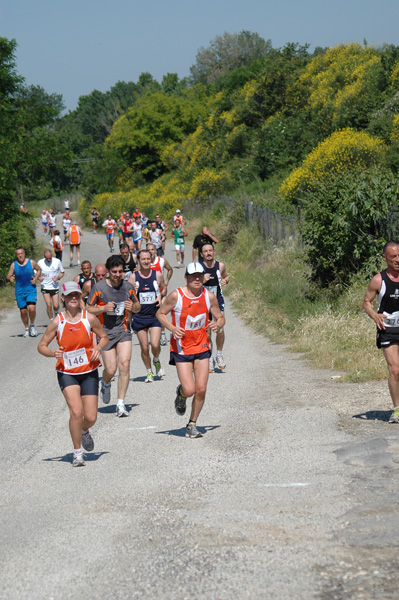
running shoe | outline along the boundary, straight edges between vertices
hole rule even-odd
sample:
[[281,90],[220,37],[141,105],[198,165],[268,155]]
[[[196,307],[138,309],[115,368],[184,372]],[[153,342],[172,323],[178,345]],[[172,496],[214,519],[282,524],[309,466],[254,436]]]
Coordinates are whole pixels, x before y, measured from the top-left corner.
[[81,264],[79,260],[77,262],[78,267],[79,266],[81,266]]
[[28,338],[29,336],[29,328],[26,328],[23,335],[24,338]]
[[162,377],[165,375],[164,369],[162,367],[159,359],[153,359],[153,363],[155,367],[157,376]]
[[179,384],[176,389],[175,408],[176,411],[178,415],[182,416],[185,414],[186,410],[186,398],[182,397],[181,394],[181,384]]
[[81,452],[79,453],[74,453],[73,455],[72,466],[74,467],[78,467],[85,466],[84,454]]
[[217,354],[216,357],[216,361],[217,367],[221,369],[225,369],[226,368],[226,364],[223,358],[222,354]]
[[177,268],[180,269],[180,262],[177,262]]
[[38,334],[34,326],[35,325],[30,325],[29,330],[29,336],[32,337],[37,337],[38,335]]
[[203,436],[198,430],[195,423],[189,423],[188,425],[187,423],[185,437],[190,438],[198,438],[203,437]]
[[399,423],[399,407],[396,407],[393,411],[389,419],[389,423]]
[[154,376],[152,372],[153,371],[147,371],[147,375],[145,381],[145,383],[149,383],[154,381]]
[[94,441],[91,435],[89,430],[88,429],[86,433],[82,433],[81,443],[84,450],[89,451],[93,451],[94,449]]
[[116,409],[116,416],[119,417],[128,417],[129,415],[124,403],[122,402],[121,402],[117,404]]
[[209,373],[213,373],[214,372],[215,364],[214,358],[211,356],[209,359]]
[[162,332],[161,335],[160,345],[162,346],[166,346],[167,344],[167,340],[166,336],[164,332]]
[[103,379],[101,377],[101,383],[100,392],[102,400],[104,404],[109,404],[111,397],[111,383],[107,384],[105,384]]
[[72,268],[73,267],[73,263],[71,262],[70,261],[69,267]]

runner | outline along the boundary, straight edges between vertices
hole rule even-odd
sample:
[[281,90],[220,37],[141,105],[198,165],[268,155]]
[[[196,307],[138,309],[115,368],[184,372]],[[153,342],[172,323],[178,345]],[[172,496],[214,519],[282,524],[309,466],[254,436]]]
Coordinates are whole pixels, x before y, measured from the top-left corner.
[[53,209],[50,209],[50,210],[47,215],[47,220],[49,229],[49,233],[51,237],[55,234],[54,233],[56,226],[56,217]]
[[[98,398],[98,367],[101,366],[100,357],[101,349],[108,343],[108,338],[97,318],[81,309],[80,304],[81,290],[76,282],[67,282],[61,285],[61,299],[64,305],[64,310],[50,322],[44,335],[38,345],[38,352],[44,356],[57,359],[56,368],[59,385],[66,401],[70,412],[69,427],[73,448],[72,466],[76,467],[85,466],[83,450],[90,451],[94,450],[94,442],[89,430],[95,423],[97,418]],[[58,348],[54,350],[48,347],[54,338],[57,338]]]
[[218,243],[218,239],[212,234],[207,227],[203,227],[200,234],[196,235],[194,239],[192,249],[192,260],[195,261],[197,256],[197,250],[198,252],[198,257],[202,246],[206,243],[211,244]]
[[142,233],[143,228],[142,225],[141,220],[141,216],[135,216],[134,221],[131,226],[131,230],[133,234],[133,238],[134,249],[136,254],[141,250],[142,238],[143,240]]
[[129,415],[124,402],[129,382],[130,363],[132,347],[132,336],[128,320],[128,314],[139,312],[141,308],[132,285],[123,279],[124,275],[123,271],[124,263],[123,259],[118,255],[107,258],[106,267],[109,274],[109,278],[95,283],[91,290],[87,305],[88,311],[97,316],[102,314],[104,319],[104,329],[110,339],[102,354],[104,365],[101,386],[101,395],[104,403],[109,404],[111,397],[111,380],[114,376],[118,366],[119,370],[118,387],[118,395],[116,413],[117,417],[125,417]]
[[161,299],[161,292],[165,286],[161,273],[151,270],[151,256],[149,250],[141,250],[138,255],[139,270],[133,273],[128,280],[132,285],[136,291],[141,307],[140,312],[133,315],[133,319],[132,326],[137,335],[140,344],[142,360],[147,370],[146,383],[154,381],[154,375],[152,371],[149,344],[150,343],[153,356],[153,363],[156,371],[156,375],[161,378],[164,374],[159,357],[161,349],[160,347],[161,325],[155,315],[160,305]]
[[117,231],[119,239],[119,246],[120,248],[123,242],[124,244],[124,239],[123,235],[124,229],[124,222],[125,218],[123,213],[121,213],[119,218],[117,220]]
[[[156,249],[157,256],[163,256],[162,243],[164,240],[164,232],[159,228],[157,226],[156,222],[152,221],[150,224],[150,228],[148,234],[148,242],[150,243],[154,245]],[[147,248],[148,244],[147,242]]]
[[155,217],[156,227],[163,232],[162,247],[162,249],[163,255],[165,251],[166,233],[167,230],[168,232],[169,227],[166,223],[166,222],[162,220],[158,214]]
[[48,213],[46,209],[43,209],[43,210],[40,217],[41,218],[41,222],[43,229],[43,234],[46,235],[47,235],[48,231]]
[[[213,293],[217,298],[220,311],[224,316],[225,304],[222,288],[229,283],[229,277],[226,271],[225,264],[214,259],[214,249],[212,244],[203,244],[200,255],[200,262],[204,268],[205,273],[204,278],[204,287]],[[216,360],[217,367],[224,370],[226,366],[222,353],[225,339],[224,327],[216,335],[216,345],[217,349]],[[211,329],[208,329],[208,338],[210,345],[211,356],[209,360],[209,373],[214,372],[215,366],[215,360],[212,355]]]
[[106,231],[106,235],[108,243],[110,249],[110,253],[114,251],[114,232],[116,225],[116,223],[111,214],[108,214],[107,218],[108,219],[103,222],[102,227],[104,227]]
[[[193,396],[190,418],[186,428],[186,437],[193,438],[203,437],[196,427],[196,422],[204,404],[209,374],[208,369],[208,362],[210,355],[207,328],[219,333],[225,323],[225,319],[219,309],[216,297],[203,287],[204,269],[200,263],[190,263],[186,268],[185,274],[186,286],[177,289],[170,294],[157,312],[157,317],[161,324],[172,332],[170,359],[169,364],[175,365],[180,383],[176,389],[175,409],[178,415],[184,415],[186,411],[186,399]],[[172,312],[172,324],[166,316]],[[209,313],[213,315],[214,321],[209,321]]]
[[[106,278],[107,274],[107,270],[105,264],[99,263],[95,268],[94,275],[95,276],[85,281],[82,287],[82,295],[81,299],[83,303],[82,306],[83,306],[87,303],[87,299],[89,295],[94,284]],[[99,313],[98,317],[102,325],[103,323],[103,315]]]
[[46,250],[44,253],[44,258],[38,261],[38,265],[41,270],[41,275],[39,279],[41,283],[41,290],[46,306],[47,314],[50,320],[59,313],[59,281],[64,275],[64,269],[61,261],[57,258],[53,258],[52,254],[50,250]]
[[65,198],[64,203],[64,207],[65,211],[69,211],[70,209],[70,202],[68,198]]
[[20,247],[15,250],[16,259],[10,266],[6,279],[11,282],[15,282],[15,292],[17,305],[20,310],[20,317],[25,327],[25,331],[23,337],[27,338],[28,336],[35,337],[38,335],[34,325],[36,316],[36,310],[37,294],[36,283],[41,274],[41,270],[37,263],[32,259],[26,258],[26,254],[24,249]]
[[183,226],[179,225],[178,227],[174,227],[173,231],[176,254],[177,264],[177,268],[180,268],[180,264],[184,267],[184,263],[185,237],[187,236],[187,232]]
[[147,227],[148,219],[144,212],[142,212],[141,215],[143,229],[144,231]]
[[127,243],[123,243],[120,247],[120,255],[124,261],[124,278],[127,280],[130,276],[137,268],[137,262],[136,257],[134,253],[130,252],[129,247]]
[[[382,255],[388,267],[376,275],[371,279],[364,297],[363,307],[368,316],[373,319],[377,327],[376,343],[378,348],[382,350],[388,369],[388,386],[393,405],[393,411],[389,419],[389,423],[399,423],[399,242],[391,241],[385,244]],[[378,295],[378,308],[376,313],[373,307],[373,302]]]
[[132,212],[133,219],[136,219],[136,217],[140,217],[140,218],[142,217],[142,213],[140,212],[138,207],[135,207],[133,214]]
[[[167,288],[170,280],[173,274],[173,270],[166,258],[157,256],[157,252],[154,244],[148,243],[146,248],[150,251],[151,257],[151,269],[160,273],[161,273],[164,278],[165,287],[161,294],[162,296],[162,303],[167,295]],[[167,339],[165,333],[165,329],[166,328],[162,327],[160,345],[165,347],[167,344]],[[165,271],[167,272],[166,277],[165,276]]]
[[63,221],[62,221],[64,236],[64,242],[65,244],[68,240],[68,231],[71,224],[71,217],[69,211],[65,211],[67,212],[63,215]]
[[94,278],[94,274],[92,271],[92,266],[90,261],[88,260],[84,260],[81,265],[82,272],[75,277],[74,281],[78,283],[81,290],[82,290],[84,285],[87,281],[91,281],[94,285],[95,281]]
[[77,261],[77,265],[80,266],[80,246],[81,238],[83,234],[80,228],[76,223],[76,221],[72,221],[72,223],[69,228],[68,232],[68,236],[70,245],[70,267],[73,267],[73,252],[76,248]]
[[60,232],[57,228],[54,232],[54,237],[50,240],[50,244],[53,246],[56,258],[60,260],[62,263],[63,247],[63,243],[60,236]]
[[133,222],[129,215],[129,213],[126,213],[126,215],[124,219],[124,231],[123,235],[125,243],[127,243],[130,251],[133,252],[134,250],[133,238],[132,225]]
[[186,224],[186,220],[182,215],[180,209],[176,209],[175,214],[172,219],[172,223],[174,228],[177,227],[182,226]]
[[97,233],[98,221],[100,214],[94,206],[91,211],[91,216],[93,228],[93,234],[95,234]]

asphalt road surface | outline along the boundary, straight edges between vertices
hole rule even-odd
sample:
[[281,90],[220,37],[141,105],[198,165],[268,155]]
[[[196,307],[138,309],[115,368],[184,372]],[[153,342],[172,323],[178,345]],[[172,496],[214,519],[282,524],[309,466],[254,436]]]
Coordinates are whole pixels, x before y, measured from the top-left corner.
[[[37,354],[38,339],[22,337],[23,328],[17,307],[3,312],[0,324],[0,348],[2,379],[1,424],[0,598],[9,600],[142,599],[269,599],[397,598],[398,546],[397,477],[399,460],[398,426],[387,424],[390,404],[385,382],[358,385],[338,384],[330,371],[313,370],[299,357],[248,330],[227,302],[225,359],[228,368],[210,375],[206,402],[198,423],[203,439],[185,439],[186,417],[179,417],[173,409],[177,377],[175,368],[168,365],[168,348],[162,348],[161,359],[166,377],[147,385],[137,341],[134,337],[130,384],[126,400],[130,418],[118,419],[115,415],[115,384],[110,405],[100,403],[97,423],[92,430],[96,450],[88,454],[85,468],[71,468],[72,449],[68,428],[68,411],[57,383],[53,360]],[[104,263],[109,253],[104,235],[85,232],[82,242],[82,258]],[[39,291],[37,329],[41,337],[48,321]],[[78,267],[69,268],[68,246],[64,249],[65,282],[78,274]],[[183,271],[175,269],[169,291],[183,283]],[[167,242],[167,258],[176,267],[172,242]]]

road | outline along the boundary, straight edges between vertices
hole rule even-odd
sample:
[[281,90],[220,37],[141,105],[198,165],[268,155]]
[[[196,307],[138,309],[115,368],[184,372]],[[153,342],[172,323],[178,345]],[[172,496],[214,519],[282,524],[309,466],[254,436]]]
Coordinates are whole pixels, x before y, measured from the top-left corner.
[[[134,338],[130,385],[126,401],[130,414],[126,419],[115,418],[114,390],[110,406],[100,403],[98,420],[92,431],[96,446],[82,469],[72,468],[67,409],[57,384],[53,361],[37,354],[35,338],[23,339],[23,327],[16,307],[3,313],[0,328],[0,351],[2,370],[1,429],[0,598],[9,600],[144,599],[187,600],[270,599],[397,598],[398,510],[396,506],[398,465],[398,428],[388,424],[389,400],[385,382],[354,385],[337,383],[333,371],[314,370],[298,356],[247,329],[227,301],[225,358],[227,371],[211,374],[206,402],[198,424],[205,437],[193,440],[184,438],[185,417],[178,417],[173,408],[177,378],[175,369],[167,364],[168,348],[162,348],[161,360],[167,372],[163,380],[145,385],[145,370]],[[108,256],[105,236],[84,232],[81,255],[96,264]],[[48,321],[39,292],[37,330],[42,336]],[[175,269],[170,290],[183,283],[183,271]],[[166,254],[173,267],[177,264],[169,240]],[[78,273],[77,267],[66,270],[65,282]],[[64,265],[68,265],[68,247],[64,253]]]

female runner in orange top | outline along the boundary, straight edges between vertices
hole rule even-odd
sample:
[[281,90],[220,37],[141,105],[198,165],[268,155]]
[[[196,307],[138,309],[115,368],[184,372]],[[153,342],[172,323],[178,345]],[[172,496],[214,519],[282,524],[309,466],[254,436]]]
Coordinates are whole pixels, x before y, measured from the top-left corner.
[[[190,418],[186,428],[186,437],[192,438],[203,437],[195,425],[204,403],[209,373],[209,359],[210,355],[207,329],[217,332],[225,325],[225,319],[219,308],[218,302],[215,295],[203,287],[204,269],[200,263],[190,263],[186,268],[185,274],[186,286],[177,289],[170,294],[155,315],[160,323],[172,332],[170,359],[170,363],[176,366],[180,384],[177,389],[175,404],[176,412],[180,415],[184,415],[186,410],[186,399],[194,394]],[[166,316],[172,312],[172,323]],[[209,312],[214,318],[213,322],[209,320]]]
[[[80,307],[81,291],[78,283],[72,281],[61,284],[60,288],[62,301],[65,309],[50,322],[38,346],[38,352],[47,357],[52,357],[57,359],[56,367],[59,385],[67,403],[70,412],[69,427],[74,449],[72,466],[85,466],[83,450],[90,451],[94,449],[94,443],[89,430],[96,422],[98,402],[98,367],[101,366],[100,357],[101,350],[108,342],[108,338],[99,321],[96,317]],[[59,347],[55,350],[48,347],[55,337]]]

